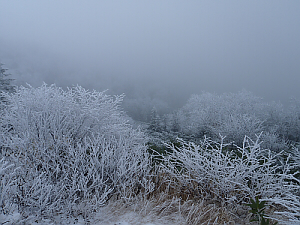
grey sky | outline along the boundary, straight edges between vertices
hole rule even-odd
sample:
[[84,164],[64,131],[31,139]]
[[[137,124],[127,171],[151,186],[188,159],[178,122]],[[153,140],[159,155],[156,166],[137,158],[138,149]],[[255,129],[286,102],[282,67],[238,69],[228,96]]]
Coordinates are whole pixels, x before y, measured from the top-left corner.
[[85,1],[73,0],[25,0],[0,0],[0,58],[11,70],[20,83],[25,82],[37,84],[43,80],[69,86],[78,83],[86,87],[101,90],[109,88],[116,92],[138,92],[143,91],[151,95],[161,96],[173,102],[186,99],[190,94],[205,91],[221,93],[238,91],[244,88],[269,100],[278,100],[285,101],[292,96],[300,97],[300,0],[282,1],[270,0],[234,1],[230,0],[220,1],[132,0],[125,1],[103,0],[89,0]]

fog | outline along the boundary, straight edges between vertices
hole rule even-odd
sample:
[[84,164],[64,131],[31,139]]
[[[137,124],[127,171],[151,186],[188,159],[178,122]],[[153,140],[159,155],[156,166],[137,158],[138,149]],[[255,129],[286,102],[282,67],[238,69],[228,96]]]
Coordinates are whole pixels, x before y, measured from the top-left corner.
[[178,1],[174,0],[122,1],[105,1],[53,0],[49,1],[31,0],[24,1],[8,0],[0,0],[0,60],[9,70],[18,85],[28,83],[34,86],[40,85],[43,81],[64,87],[79,84],[86,88],[100,90],[109,89],[108,93],[117,94],[125,93],[128,98],[140,98],[161,100],[173,108],[182,106],[191,94],[205,91],[218,93],[239,91],[245,89],[270,101],[280,101],[285,104],[291,96],[300,97],[300,1],[258,1]]

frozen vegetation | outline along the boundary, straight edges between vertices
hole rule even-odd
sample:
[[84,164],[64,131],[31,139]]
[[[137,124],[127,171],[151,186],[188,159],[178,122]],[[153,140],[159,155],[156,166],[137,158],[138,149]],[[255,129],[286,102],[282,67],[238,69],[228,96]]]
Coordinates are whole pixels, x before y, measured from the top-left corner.
[[81,214],[85,217],[105,204],[113,195],[125,200],[133,198],[139,190],[148,191],[148,178],[150,174],[150,159],[145,142],[147,140],[142,132],[131,128],[122,112],[117,108],[123,96],[111,97],[102,92],[89,92],[80,87],[76,87],[65,91],[53,85],[48,87],[44,85],[39,88],[18,88],[14,94],[4,95],[9,103],[1,113],[1,193],[0,204],[2,213],[6,214],[14,210],[21,212],[24,218],[28,218],[34,214],[49,217],[59,214],[66,214],[75,216]]
[[[247,92],[219,95],[207,93],[192,96],[185,106],[171,114],[159,115],[156,109],[152,110],[148,128],[133,128],[124,112],[120,108],[123,96],[109,96],[104,92],[90,91],[78,86],[64,90],[54,85],[49,86],[45,84],[40,87],[18,87],[1,91],[0,144],[0,221],[4,224],[164,224],[250,224],[251,219],[257,220],[257,224],[263,224],[262,220],[270,219],[269,224],[300,224],[300,207],[299,176],[300,158],[297,146],[300,132],[300,105],[295,101],[290,108],[284,108],[281,104],[267,103]],[[266,205],[257,214],[249,212],[252,208],[248,204],[255,200]]]

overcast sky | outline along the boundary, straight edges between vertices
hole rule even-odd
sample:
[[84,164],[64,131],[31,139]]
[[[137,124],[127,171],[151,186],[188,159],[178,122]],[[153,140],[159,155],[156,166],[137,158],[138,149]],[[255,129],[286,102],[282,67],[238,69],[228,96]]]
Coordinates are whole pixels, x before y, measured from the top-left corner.
[[25,0],[0,0],[0,61],[6,64],[19,84],[26,82],[38,86],[43,80],[49,83],[55,82],[61,86],[70,86],[77,83],[85,87],[99,90],[110,89],[115,92],[124,92],[128,94],[143,92],[155,97],[160,96],[171,101],[185,101],[190,94],[205,91],[220,93],[241,91],[243,88],[269,100],[287,101],[291,96],[300,97],[300,1],[254,0],[249,1],[231,0],[221,1],[131,0],[116,1],[112,0]]

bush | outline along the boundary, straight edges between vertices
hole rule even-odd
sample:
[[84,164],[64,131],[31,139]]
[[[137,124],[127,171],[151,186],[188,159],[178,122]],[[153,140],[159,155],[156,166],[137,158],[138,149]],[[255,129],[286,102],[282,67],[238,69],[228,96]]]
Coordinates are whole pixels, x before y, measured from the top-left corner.
[[9,205],[15,204],[25,217],[34,212],[40,215],[53,215],[60,213],[89,215],[114,195],[119,198],[130,199],[141,190],[147,188],[146,178],[149,174],[151,162],[147,151],[145,135],[141,131],[133,129],[128,123],[124,114],[119,108],[123,96],[110,97],[103,92],[89,91],[79,86],[64,90],[53,85],[49,86],[45,84],[38,88],[28,87],[19,87],[14,94],[5,94],[10,103],[4,110],[0,122],[0,136],[2,163],[2,167],[6,168],[9,162],[11,172],[9,177],[1,176],[1,184],[2,198],[1,205],[3,214]]
[[[245,135],[249,136],[250,138],[255,139],[256,135],[263,131],[264,135],[261,137],[264,147],[268,147],[277,152],[287,147],[286,140],[288,137],[286,129],[286,123],[288,113],[285,112],[282,105],[278,103],[265,103],[262,99],[255,96],[249,92],[243,91],[236,93],[226,93],[219,95],[204,92],[200,95],[192,95],[185,106],[179,109],[177,113],[172,115],[177,119],[169,119],[168,123],[173,123],[176,121],[177,130],[181,132],[181,136],[190,141],[196,141],[204,136],[208,136],[217,141],[220,135],[225,136],[228,141],[231,141],[238,145],[242,145]],[[294,124],[290,126],[296,127]],[[172,128],[172,125],[167,126]]]
[[254,199],[258,196],[269,205],[275,206],[277,211],[275,214],[279,214],[283,217],[287,217],[290,221],[298,221],[300,214],[299,181],[296,177],[295,164],[291,163],[290,156],[285,157],[285,161],[281,153],[275,155],[269,150],[260,147],[259,137],[254,141],[246,137],[243,142],[243,146],[232,146],[224,143],[223,137],[219,143],[206,138],[198,145],[180,140],[181,144],[177,146],[166,144],[171,151],[168,155],[159,155],[162,159],[161,172],[164,176],[169,178],[166,182],[168,187],[173,191],[182,196],[180,192],[185,191],[189,198],[196,199],[202,199],[222,205],[242,204],[249,203],[250,199]]

